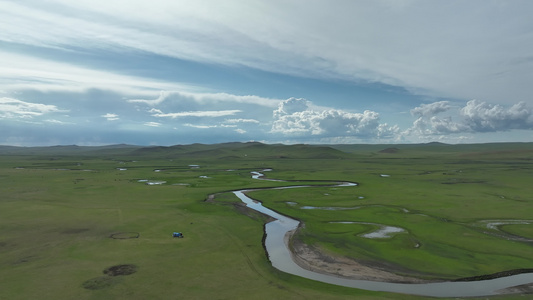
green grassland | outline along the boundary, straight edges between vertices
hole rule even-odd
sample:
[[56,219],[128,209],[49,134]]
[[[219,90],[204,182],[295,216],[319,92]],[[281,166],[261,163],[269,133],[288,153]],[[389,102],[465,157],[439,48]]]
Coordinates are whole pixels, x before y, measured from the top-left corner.
[[[0,146],[0,299],[411,299],[423,297],[365,291],[329,285],[282,273],[271,267],[262,245],[264,216],[244,210],[230,190],[308,184],[317,186],[303,189],[251,191],[250,196],[263,202],[266,206],[303,221],[306,225],[295,238],[328,251],[408,274],[429,278],[454,279],[520,268],[533,268],[530,243],[502,238],[501,232],[533,239],[533,225],[511,224],[501,226],[501,231],[488,229],[479,225],[482,220],[531,220],[533,197],[533,144],[423,145],[342,145],[335,146],[268,145],[257,143],[230,143],[215,145],[195,145],[164,147],[142,147],[123,145],[100,147],[63,146],[59,147],[27,148]],[[373,225],[330,223],[340,221],[357,221],[401,227],[407,230],[389,239],[367,239],[360,235],[375,229]],[[134,274],[111,277],[102,273],[106,268],[129,263],[138,267]],[[272,168],[265,176],[290,182],[253,180],[249,172]],[[331,187],[331,181],[351,181],[360,184],[355,187]],[[355,208],[346,210],[301,209],[302,206]],[[139,180],[166,181],[161,185],[148,185]],[[184,232],[184,239],[171,238],[174,231]],[[217,193],[214,201],[205,201],[209,195]],[[518,295],[501,299],[523,299]]]

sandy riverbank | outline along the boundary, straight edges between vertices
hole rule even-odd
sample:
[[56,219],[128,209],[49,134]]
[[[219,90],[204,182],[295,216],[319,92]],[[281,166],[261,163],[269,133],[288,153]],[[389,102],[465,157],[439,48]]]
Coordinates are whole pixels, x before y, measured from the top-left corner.
[[288,232],[285,237],[285,241],[290,247],[293,260],[300,266],[305,269],[319,273],[331,275],[349,279],[365,280],[387,282],[410,283],[423,283],[431,281],[418,278],[399,275],[379,268],[363,264],[353,259],[325,252],[318,248],[305,244],[298,239],[294,238],[295,230]]

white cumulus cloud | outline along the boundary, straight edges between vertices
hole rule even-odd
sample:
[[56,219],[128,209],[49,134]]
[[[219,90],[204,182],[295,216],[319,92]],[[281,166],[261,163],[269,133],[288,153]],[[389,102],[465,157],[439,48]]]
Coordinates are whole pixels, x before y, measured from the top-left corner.
[[481,132],[500,131],[505,131],[513,129],[533,129],[533,110],[523,102],[517,103],[506,109],[506,108],[500,105],[494,105],[481,101],[475,100],[471,100],[461,110],[461,114],[465,119],[465,124],[473,131]]
[[447,111],[451,108],[448,101],[438,101],[440,102],[436,102],[428,104],[422,104],[418,107],[415,108],[411,110],[411,114],[415,116],[425,116],[438,114],[438,113]]
[[[465,106],[455,111],[451,111],[451,106],[445,101],[422,105],[411,110],[412,114],[419,117],[408,131],[412,133],[423,135],[435,135],[457,133],[494,132],[507,131],[517,129],[533,129],[533,109],[523,102],[516,103],[507,108],[501,105],[494,105],[484,101],[474,100],[469,100]],[[451,113],[448,115],[440,116],[445,112]]]
[[274,111],[274,119],[271,131],[273,133],[281,133],[287,135],[311,135],[327,137],[342,137],[346,136],[364,139],[390,138],[398,132],[397,126],[390,126],[385,123],[380,123],[380,118],[378,113],[373,111],[367,110],[362,113],[352,113],[340,110],[333,109],[318,111],[309,109],[309,102],[304,99],[299,99],[291,98],[280,103],[278,109]]
[[278,109],[274,111],[274,117],[293,114],[293,113],[305,111],[308,109],[308,102],[306,99],[298,98],[290,98],[284,101],[283,101],[278,104]]

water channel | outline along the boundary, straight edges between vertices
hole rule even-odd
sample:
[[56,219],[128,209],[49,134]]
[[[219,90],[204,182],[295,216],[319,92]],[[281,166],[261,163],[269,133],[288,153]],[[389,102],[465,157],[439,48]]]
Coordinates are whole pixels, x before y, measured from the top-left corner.
[[[270,260],[273,266],[279,270],[287,273],[330,284],[368,290],[401,293],[437,297],[471,297],[497,295],[501,294],[500,290],[521,285],[533,283],[533,273],[515,275],[487,280],[460,282],[405,283],[395,283],[350,279],[314,272],[303,268],[293,261],[291,252],[285,238],[288,233],[298,227],[299,221],[280,214],[263,206],[258,202],[246,196],[245,192],[252,190],[241,190],[232,192],[250,208],[277,219],[265,225],[266,238],[264,243]],[[254,179],[262,179],[263,174],[256,172],[252,172]],[[292,188],[303,188],[309,186],[289,186],[275,189]],[[339,186],[356,186],[352,183],[339,183]]]

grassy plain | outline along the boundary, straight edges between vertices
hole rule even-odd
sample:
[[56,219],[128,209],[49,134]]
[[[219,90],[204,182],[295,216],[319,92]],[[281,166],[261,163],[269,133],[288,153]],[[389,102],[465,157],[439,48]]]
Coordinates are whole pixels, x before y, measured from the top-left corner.
[[[461,145],[415,145],[395,146],[397,150],[379,151],[391,146],[371,145],[327,147],[297,145],[291,146],[247,144],[197,145],[166,147],[83,147],[19,148],[0,147],[0,271],[0,299],[356,299],[413,299],[418,297],[396,294],[372,292],[327,285],[279,272],[270,266],[261,243],[265,217],[252,212],[243,213],[231,191],[236,189],[281,186],[301,183],[252,180],[249,172],[272,168],[266,175],[271,178],[312,182],[318,184],[333,180],[359,182],[357,187],[317,187],[302,189],[256,191],[249,194],[271,208],[304,221],[306,225],[297,238],[332,252],[395,269],[399,272],[433,278],[456,278],[486,274],[517,268],[532,268],[531,243],[515,241],[496,236],[501,232],[480,227],[479,220],[531,220],[533,153],[532,144]],[[362,238],[360,234],[376,229],[371,225],[329,223],[334,221],[358,221],[402,227],[408,231],[383,240]],[[107,268],[122,264],[137,265],[137,273],[108,279],[102,272]],[[532,225],[519,224],[502,226],[507,233],[533,238]],[[94,289],[86,289],[83,284],[104,276],[107,285]],[[304,205],[319,207],[360,207],[352,210],[303,210]],[[113,239],[110,235],[138,233],[139,238]],[[167,182],[161,185],[148,185],[138,180],[158,180]],[[182,231],[185,239],[171,238],[172,231]],[[206,202],[207,195],[218,193],[214,201]],[[501,297],[511,300],[520,296]]]

